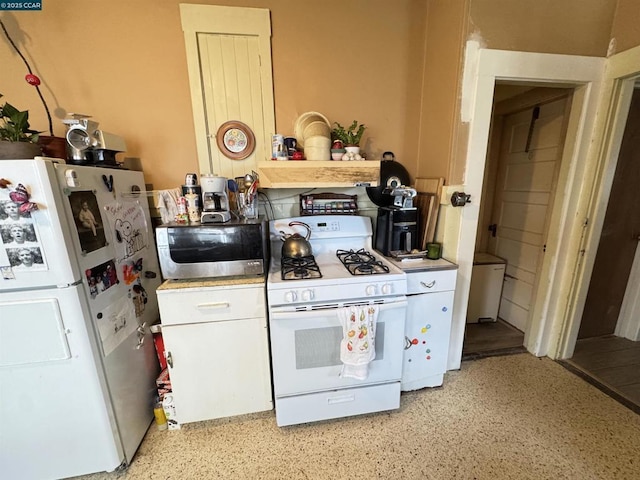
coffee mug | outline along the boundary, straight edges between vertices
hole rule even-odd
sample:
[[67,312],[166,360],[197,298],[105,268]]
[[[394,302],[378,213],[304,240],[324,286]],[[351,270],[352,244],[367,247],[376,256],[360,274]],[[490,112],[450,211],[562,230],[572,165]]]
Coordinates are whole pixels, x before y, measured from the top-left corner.
[[441,252],[442,248],[440,243],[428,243],[426,246],[427,251],[426,256],[429,260],[430,259],[436,260],[441,258]]
[[288,136],[290,137],[284,137],[284,142],[285,148],[289,157],[291,157],[296,150],[297,146],[297,141],[295,137]]

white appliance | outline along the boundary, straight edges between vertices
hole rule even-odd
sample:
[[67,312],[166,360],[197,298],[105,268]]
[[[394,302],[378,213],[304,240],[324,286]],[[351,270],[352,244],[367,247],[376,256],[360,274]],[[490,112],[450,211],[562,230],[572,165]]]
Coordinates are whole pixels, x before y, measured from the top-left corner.
[[[0,190],[0,201],[4,211],[13,213],[16,206],[21,214],[0,216],[0,418],[0,462],[3,478],[56,479],[125,467],[130,462],[152,420],[156,378],[159,368],[149,327],[159,317],[155,292],[160,279],[142,173],[110,168],[68,165],[47,159],[1,161],[0,177],[11,184]],[[16,224],[27,233],[20,242],[6,234]],[[39,208],[28,214],[28,202],[32,202]]]
[[400,260],[394,258],[391,260],[407,274],[407,294],[408,304],[405,331],[405,340],[401,391],[410,391],[428,387],[435,387],[443,384],[447,363],[450,339],[453,305],[458,266],[444,259],[430,260],[425,258]]
[[[372,251],[372,228],[370,217],[327,215],[300,217],[271,221],[269,225],[272,258],[267,287],[276,419],[279,426],[303,423],[399,408],[406,309],[406,277],[403,271]],[[344,335],[339,316],[341,309],[349,306],[374,306],[378,312],[375,336],[375,359],[369,363],[366,379],[359,379],[341,376],[340,343]],[[313,256],[300,259],[281,259],[282,234],[307,233],[299,226],[288,226],[293,221],[306,223],[311,229],[310,241]],[[353,256],[369,258],[361,267],[355,267],[356,274],[352,274],[339,258],[338,253],[361,251]]]
[[506,260],[487,253],[474,253],[474,259],[467,314],[467,323],[492,322],[497,321],[500,302],[506,266]]

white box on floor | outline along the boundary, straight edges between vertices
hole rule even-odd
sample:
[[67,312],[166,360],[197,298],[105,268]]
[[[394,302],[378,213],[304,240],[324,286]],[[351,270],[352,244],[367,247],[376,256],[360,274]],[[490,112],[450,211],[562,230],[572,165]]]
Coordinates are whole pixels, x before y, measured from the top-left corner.
[[490,321],[495,322],[498,317],[498,313],[503,285],[506,263],[504,259],[485,253],[475,253],[474,258],[467,314],[467,323],[476,323],[486,321]]

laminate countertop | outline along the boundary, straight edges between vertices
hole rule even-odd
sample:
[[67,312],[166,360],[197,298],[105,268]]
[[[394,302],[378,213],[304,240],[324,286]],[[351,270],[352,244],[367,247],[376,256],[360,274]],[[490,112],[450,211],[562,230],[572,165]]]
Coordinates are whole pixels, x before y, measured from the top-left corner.
[[443,258],[435,260],[425,258],[413,259],[405,259],[401,260],[393,257],[386,257],[391,263],[408,273],[435,270],[446,270],[457,269],[458,265]]
[[241,276],[215,277],[192,279],[178,279],[166,280],[159,286],[157,290],[171,290],[193,288],[222,287],[227,286],[266,284],[266,276],[261,275],[259,276]]

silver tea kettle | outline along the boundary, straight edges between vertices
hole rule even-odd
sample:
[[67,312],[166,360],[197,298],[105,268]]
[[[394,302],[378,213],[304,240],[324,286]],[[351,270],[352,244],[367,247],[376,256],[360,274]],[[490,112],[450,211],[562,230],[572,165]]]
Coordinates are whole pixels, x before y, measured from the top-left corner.
[[312,249],[309,240],[311,232],[311,228],[306,223],[295,221],[291,221],[288,226],[299,225],[305,227],[307,230],[306,236],[304,237],[297,233],[287,234],[285,232],[281,231],[283,243],[282,248],[282,257],[295,258],[307,257],[312,255]]

